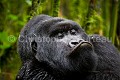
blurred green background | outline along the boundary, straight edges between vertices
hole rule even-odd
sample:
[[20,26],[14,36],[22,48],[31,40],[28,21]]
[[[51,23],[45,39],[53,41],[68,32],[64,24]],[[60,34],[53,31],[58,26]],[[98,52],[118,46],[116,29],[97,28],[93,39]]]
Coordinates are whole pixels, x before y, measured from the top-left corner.
[[17,39],[19,35],[21,28],[26,24],[29,19],[36,15],[41,14],[45,14],[53,16],[57,16],[73,20],[79,24],[80,24],[83,29],[89,34],[99,34],[105,36],[112,41],[115,46],[120,50],[120,0],[0,0],[0,80],[15,80],[15,77],[20,67],[21,63],[19,56],[19,55],[17,52]]

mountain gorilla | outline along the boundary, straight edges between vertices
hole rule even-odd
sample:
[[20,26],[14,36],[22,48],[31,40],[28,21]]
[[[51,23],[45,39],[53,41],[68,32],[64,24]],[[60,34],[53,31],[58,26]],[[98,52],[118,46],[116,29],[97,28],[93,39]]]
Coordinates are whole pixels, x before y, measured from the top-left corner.
[[111,42],[104,37],[98,35],[94,35],[88,36],[80,26],[74,22],[73,21],[57,17],[53,17],[45,15],[39,15],[30,20],[27,24],[22,30],[19,37],[18,42],[18,51],[20,55],[22,62],[22,66],[16,78],[16,80],[120,80],[120,55],[118,51]]

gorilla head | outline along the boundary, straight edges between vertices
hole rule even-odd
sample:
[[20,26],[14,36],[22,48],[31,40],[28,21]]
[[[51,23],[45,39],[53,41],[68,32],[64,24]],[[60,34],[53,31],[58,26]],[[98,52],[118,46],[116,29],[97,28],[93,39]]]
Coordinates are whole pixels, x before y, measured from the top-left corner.
[[81,29],[79,25],[74,22],[70,20],[60,18],[56,17],[52,17],[45,15],[42,15],[35,17],[31,20],[28,23],[22,30],[19,38],[18,45],[18,51],[21,57],[23,64],[24,64],[27,62],[36,60],[40,63],[38,63],[34,65],[39,65],[43,63],[47,65],[45,66],[49,66],[49,70],[51,67],[53,71],[54,70],[60,73],[66,74],[70,74],[74,72],[84,73],[92,70],[95,69],[97,61],[97,57],[95,53],[94,52],[93,46],[89,40],[89,39],[85,32]]

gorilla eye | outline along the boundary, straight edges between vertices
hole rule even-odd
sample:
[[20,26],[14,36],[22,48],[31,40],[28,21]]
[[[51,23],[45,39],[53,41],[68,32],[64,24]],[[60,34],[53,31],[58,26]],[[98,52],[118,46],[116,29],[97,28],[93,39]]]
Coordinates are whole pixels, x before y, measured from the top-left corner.
[[57,37],[58,39],[62,39],[64,37],[64,33],[58,33]]
[[71,31],[70,29],[70,34],[75,35],[76,35],[76,30],[72,29]]

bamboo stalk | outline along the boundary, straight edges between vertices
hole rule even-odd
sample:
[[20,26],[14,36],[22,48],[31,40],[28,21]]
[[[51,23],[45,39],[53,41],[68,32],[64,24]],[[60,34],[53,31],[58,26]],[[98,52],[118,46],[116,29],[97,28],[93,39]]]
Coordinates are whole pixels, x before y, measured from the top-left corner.
[[104,27],[103,25],[103,32],[104,36],[109,37],[109,33],[110,23],[110,17],[109,19],[110,15],[109,10],[110,9],[109,4],[110,4],[110,0],[103,0],[102,3],[102,11],[103,23]]
[[86,30],[88,30],[88,26],[91,24],[88,22],[87,23],[86,21],[89,21],[90,17],[93,15],[95,8],[95,0],[90,0],[89,3],[88,14],[87,14],[85,22],[84,28]]
[[30,18],[32,18],[32,17],[41,13],[42,13],[42,10],[40,8],[42,7],[41,3],[42,5],[42,0],[32,0],[32,5],[30,13]]
[[112,5],[111,9],[112,7],[111,11],[111,15],[110,28],[109,34],[109,38],[110,40],[111,38],[113,45],[115,41],[116,31],[117,25],[118,11],[118,0],[111,0],[114,1],[111,3]]
[[60,6],[60,0],[53,0],[52,9],[52,16],[57,17],[58,15],[59,10]]

